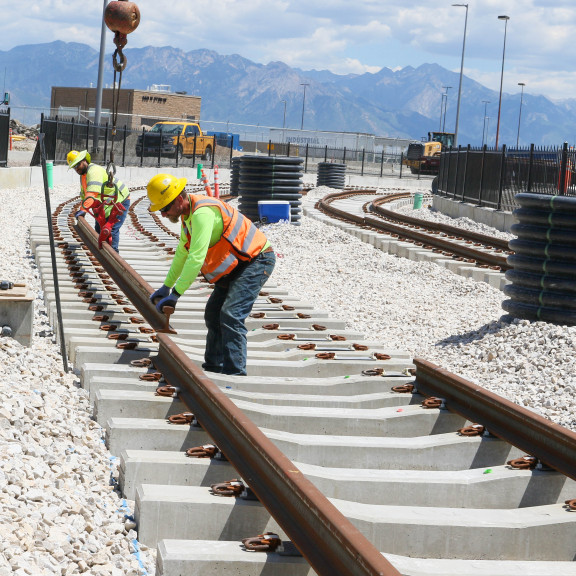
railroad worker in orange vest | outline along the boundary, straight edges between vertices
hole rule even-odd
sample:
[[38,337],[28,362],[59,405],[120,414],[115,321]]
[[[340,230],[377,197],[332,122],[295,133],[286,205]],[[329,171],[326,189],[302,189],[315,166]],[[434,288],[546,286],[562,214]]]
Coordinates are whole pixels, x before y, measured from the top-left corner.
[[[104,168],[91,162],[90,154],[85,150],[81,151],[71,150],[67,156],[67,162],[70,169],[74,169],[80,176],[81,187],[80,194],[82,201],[91,196],[100,200],[103,186],[108,180],[108,174]],[[121,181],[114,176],[115,189],[107,189],[106,194],[110,195],[108,199],[116,203],[120,203],[125,209],[118,217],[112,228],[111,235],[112,240],[111,245],[116,252],[119,252],[119,243],[120,229],[126,218],[130,204],[130,189]],[[106,219],[108,219],[113,207],[111,202],[105,208]],[[76,217],[87,214],[83,209],[76,212]],[[100,234],[100,227],[97,221],[95,227],[96,231]],[[117,197],[113,198],[116,194],[117,189]]]
[[175,307],[180,297],[190,286],[200,272],[215,287],[207,302],[204,317],[207,328],[206,344],[203,368],[208,371],[232,375],[246,375],[247,337],[245,322],[261,289],[272,273],[276,258],[273,250],[265,235],[251,221],[230,205],[212,197],[188,193],[184,190],[187,180],[167,174],[158,174],[149,181],[147,189],[151,212],[160,211],[161,215],[174,223],[182,222],[180,240],[170,269],[162,287],[154,292],[150,297],[160,312],[166,306]]

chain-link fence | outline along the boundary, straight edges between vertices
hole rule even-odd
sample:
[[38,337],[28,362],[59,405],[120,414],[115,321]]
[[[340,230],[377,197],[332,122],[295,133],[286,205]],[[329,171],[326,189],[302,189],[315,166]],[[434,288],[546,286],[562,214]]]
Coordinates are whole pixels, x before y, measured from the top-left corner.
[[[291,142],[289,136],[290,130],[244,128],[240,133],[209,131],[205,133],[210,140],[210,151],[191,140],[183,149],[184,153],[176,151],[184,144],[180,140],[166,150],[157,144],[147,147],[147,139],[152,138],[151,132],[146,128],[136,130],[128,128],[128,124],[117,126],[114,137],[109,123],[97,126],[90,122],[71,117],[46,117],[41,114],[40,132],[45,134],[47,155],[56,165],[65,164],[67,153],[73,149],[87,149],[98,162],[105,162],[110,158],[110,152],[114,151],[114,163],[118,166],[176,167],[181,166],[193,167],[200,162],[212,169],[216,164],[221,168],[230,168],[234,157],[249,154],[275,156],[302,157],[305,173],[315,173],[319,163],[328,162],[345,163],[347,173],[375,177],[390,176],[404,178],[432,178],[423,174],[413,174],[404,164],[404,153],[399,142],[388,145],[378,144],[378,139],[371,135],[354,135],[347,133],[316,133],[332,135],[331,144],[319,145],[320,137],[308,137],[306,142]],[[342,141],[354,137],[363,147],[337,145],[338,137]],[[32,165],[39,164],[39,154],[34,154]]]

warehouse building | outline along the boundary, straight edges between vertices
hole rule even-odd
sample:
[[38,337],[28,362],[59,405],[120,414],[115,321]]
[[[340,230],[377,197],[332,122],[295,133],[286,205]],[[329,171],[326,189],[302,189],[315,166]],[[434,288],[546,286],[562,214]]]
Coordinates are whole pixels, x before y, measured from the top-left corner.
[[[117,124],[120,128],[125,126],[129,129],[138,129],[144,126],[151,126],[158,121],[168,119],[180,119],[192,121],[200,121],[201,98],[197,96],[192,96],[182,92],[171,92],[169,85],[153,85],[149,90],[121,89],[118,97],[118,117]],[[51,104],[52,116],[67,117],[74,117],[79,121],[94,120],[97,95],[97,88],[65,87],[52,87],[51,96]],[[113,102],[113,88],[105,88],[102,92],[101,119],[102,124],[110,120]]]

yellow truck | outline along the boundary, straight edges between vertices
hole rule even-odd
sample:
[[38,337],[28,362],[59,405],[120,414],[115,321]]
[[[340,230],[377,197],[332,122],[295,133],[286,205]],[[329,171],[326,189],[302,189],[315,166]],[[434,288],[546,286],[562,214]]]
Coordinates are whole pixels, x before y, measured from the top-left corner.
[[201,157],[208,163],[212,161],[214,149],[214,136],[208,136],[204,135],[198,123],[170,121],[162,121],[154,124],[150,130],[138,136],[136,147],[136,153],[137,157],[150,156],[155,157],[159,156],[176,158],[180,160],[184,157],[192,157],[195,153],[196,157]]

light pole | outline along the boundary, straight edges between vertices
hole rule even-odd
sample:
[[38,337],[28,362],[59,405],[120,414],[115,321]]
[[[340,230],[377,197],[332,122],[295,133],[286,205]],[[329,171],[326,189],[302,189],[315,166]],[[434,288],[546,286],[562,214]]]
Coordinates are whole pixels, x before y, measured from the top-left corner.
[[452,4],[453,7],[465,7],[466,9],[465,21],[463,39],[462,47],[461,64],[459,84],[458,93],[457,103],[456,122],[455,127],[454,146],[456,147],[458,144],[459,120],[460,113],[461,95],[462,86],[463,72],[465,49],[466,36],[467,26],[468,4]]
[[486,129],[487,109],[487,104],[491,102],[489,101],[482,101],[485,105],[483,123],[483,130],[482,143],[482,147],[484,146],[485,140]]
[[521,86],[521,96],[519,112],[518,124],[517,139],[517,144],[516,148],[518,149],[519,145],[519,138],[520,132],[521,118],[522,110],[523,98],[523,94],[525,83],[519,81],[518,85]]
[[446,95],[447,94],[442,93],[441,96],[441,105],[440,112],[439,127],[438,131],[441,132],[442,130],[442,124],[444,105],[444,99]]
[[497,122],[496,136],[495,143],[495,150],[497,150],[499,141],[499,134],[501,111],[502,91],[503,83],[503,79],[505,56],[507,24],[510,17],[506,15],[500,15],[497,19],[505,21],[505,26],[503,48],[502,60],[501,77],[499,97],[499,102]]
[[306,87],[310,85],[307,83],[301,83],[300,85],[304,87],[303,97],[302,112],[301,126],[301,130],[303,130],[304,122],[305,101],[306,93]]
[[284,100],[280,102],[284,104],[283,127],[283,131],[285,129],[286,121],[286,108],[287,102]]
[[445,97],[444,111],[442,128],[442,132],[445,132],[445,123],[447,110],[448,90],[452,88],[451,86],[444,86],[442,87],[446,90]]

